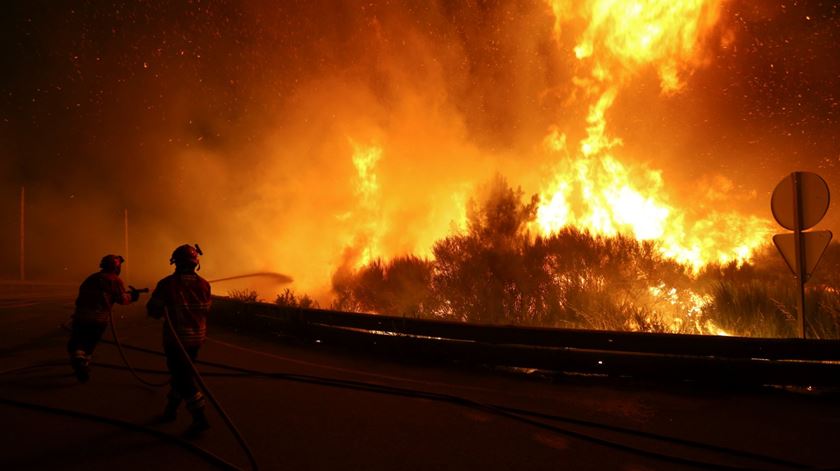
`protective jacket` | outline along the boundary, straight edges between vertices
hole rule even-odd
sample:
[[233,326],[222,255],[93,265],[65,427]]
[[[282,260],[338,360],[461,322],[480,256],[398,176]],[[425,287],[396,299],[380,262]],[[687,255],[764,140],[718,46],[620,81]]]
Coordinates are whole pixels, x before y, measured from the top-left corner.
[[[166,312],[182,344],[186,347],[193,347],[202,345],[206,338],[206,320],[211,304],[210,284],[204,279],[194,273],[181,273],[177,272],[159,281],[151,296],[147,306],[148,313],[151,317],[160,318]],[[177,345],[168,327],[164,325],[163,340],[166,345]]]
[[75,303],[74,322],[96,324],[107,324],[110,319],[113,304],[129,304],[132,296],[126,292],[123,282],[117,274],[109,272],[101,271],[89,276],[80,286],[78,296]]

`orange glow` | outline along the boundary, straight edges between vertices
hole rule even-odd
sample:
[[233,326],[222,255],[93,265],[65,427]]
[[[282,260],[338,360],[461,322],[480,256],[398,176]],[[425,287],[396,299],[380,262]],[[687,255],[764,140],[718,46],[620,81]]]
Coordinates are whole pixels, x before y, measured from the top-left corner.
[[[288,209],[277,218],[296,221],[296,228],[271,239],[279,266],[291,266],[298,291],[312,293],[325,305],[330,302],[330,276],[339,271],[354,271],[377,259],[389,259],[410,254],[431,258],[435,242],[466,229],[469,200],[476,196],[476,189],[497,173],[539,200],[531,235],[547,235],[569,226],[607,236],[622,234],[653,242],[661,254],[696,272],[710,262],[748,261],[756,247],[765,243],[770,229],[769,220],[730,211],[720,203],[737,189],[712,182],[722,195],[705,194],[703,203],[716,202],[719,206],[687,203],[679,192],[697,189],[678,187],[655,162],[673,162],[681,157],[670,153],[646,156],[643,151],[625,152],[625,144],[639,146],[636,137],[613,129],[614,113],[626,111],[625,92],[638,83],[653,84],[653,92],[641,96],[665,102],[691,90],[691,72],[708,62],[708,45],[720,43],[717,30],[722,0],[690,1],[546,0],[548,7],[533,8],[531,21],[511,27],[503,45],[511,59],[522,60],[510,68],[533,63],[531,57],[519,56],[519,45],[532,44],[534,54],[547,44],[557,49],[539,56],[557,67],[536,68],[491,80],[482,68],[461,61],[464,50],[432,48],[422,33],[407,42],[374,40],[362,33],[360,43],[370,55],[360,68],[305,85],[294,97],[301,126],[284,131],[273,146],[284,151],[277,177],[295,176],[289,187]],[[378,18],[373,31],[386,30],[385,38],[402,38],[403,32]],[[528,83],[528,88],[507,90],[509,97],[493,88],[507,81]],[[266,201],[276,197],[274,185],[266,190]],[[406,47],[423,61],[407,60]],[[302,162],[300,172],[284,162]],[[369,69],[377,72],[367,81]]]

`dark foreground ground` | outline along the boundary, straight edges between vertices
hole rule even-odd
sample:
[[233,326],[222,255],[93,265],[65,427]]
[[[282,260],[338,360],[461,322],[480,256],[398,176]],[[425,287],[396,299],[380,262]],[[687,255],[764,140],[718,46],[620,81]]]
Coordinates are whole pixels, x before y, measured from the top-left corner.
[[[730,389],[719,385],[667,384],[581,376],[556,377],[375,358],[334,349],[322,344],[303,345],[289,338],[271,341],[212,328],[200,359],[265,372],[288,374],[273,378],[236,374],[221,367],[200,366],[205,380],[251,446],[262,469],[304,470],[308,469],[417,470],[441,469],[628,470],[735,469],[824,469],[839,465],[840,403],[834,394],[775,388]],[[185,412],[175,424],[155,425],[153,420],[164,404],[166,389],[143,386],[124,369],[115,346],[101,343],[89,384],[78,384],[66,364],[8,371],[29,365],[65,360],[67,333],[59,327],[71,315],[72,287],[0,285],[0,415],[4,427],[0,446],[0,469],[219,469],[196,450],[177,439],[190,421]],[[160,351],[160,324],[143,316],[142,304],[115,310],[120,337],[123,343]],[[216,411],[210,412],[213,429],[191,443],[247,470],[248,462]],[[162,381],[163,357],[129,349],[129,360],[150,380]]]

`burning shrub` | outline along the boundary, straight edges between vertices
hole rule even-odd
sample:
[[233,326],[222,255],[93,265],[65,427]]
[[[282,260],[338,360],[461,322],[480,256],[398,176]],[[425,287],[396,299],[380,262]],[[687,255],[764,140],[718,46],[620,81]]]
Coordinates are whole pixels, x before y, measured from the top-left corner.
[[840,296],[838,296],[838,290],[829,286],[823,285],[808,291],[808,297],[806,300],[806,327],[809,338],[834,339],[840,338]]
[[[539,288],[547,284],[546,273],[540,269],[543,263],[538,254],[526,254],[529,244],[528,224],[534,220],[537,201],[536,197],[523,204],[521,189],[513,190],[502,177],[498,176],[480,191],[483,201],[471,200],[468,209],[468,229],[466,234],[453,235],[437,242],[434,247],[435,254],[433,288],[437,296],[446,301],[437,314],[470,322],[491,323],[530,323],[544,300]],[[524,263],[528,255],[538,255],[531,263]]]
[[479,192],[481,199],[470,201],[467,231],[441,240],[435,244],[433,261],[409,257],[398,258],[386,264],[378,260],[354,272],[336,273],[333,285],[336,309],[448,318],[479,323],[554,326],[622,330],[637,328],[678,331],[686,327],[672,328],[673,319],[680,317],[671,311],[685,307],[675,302],[655,304],[650,286],[688,286],[690,281],[684,267],[659,255],[654,245],[622,236],[611,237],[597,236],[569,228],[547,237],[531,236],[529,229],[534,222],[537,197],[525,200],[521,189],[512,189],[503,178],[497,177]]
[[[793,276],[773,247],[768,245],[754,255],[752,262],[741,265],[709,265],[698,275],[696,283],[705,287],[711,302],[703,307],[704,315],[724,331],[733,335],[767,337],[791,337],[797,334],[796,292]],[[806,302],[806,327],[809,338],[840,338],[840,312],[836,311],[840,303],[840,298],[836,289],[838,266],[840,262],[840,244],[831,244],[826,251],[821,267],[807,285]]]
[[[756,252],[751,263],[707,264],[698,274],[690,267],[663,256],[656,243],[622,235],[604,236],[569,227],[547,236],[532,236],[537,198],[525,199],[521,189],[512,189],[502,177],[496,177],[469,203],[467,231],[441,239],[434,245],[434,260],[400,257],[387,262],[376,260],[355,271],[346,269],[333,276],[334,309],[459,320],[463,322],[677,333],[779,337],[791,336],[796,332],[795,286],[784,263],[771,246]],[[826,254],[821,271],[811,281],[806,315],[810,337],[840,338],[840,291],[834,288],[839,283],[840,244],[832,244]]]
[[714,283],[711,289],[712,300],[703,311],[721,328],[727,332],[745,336],[774,337],[794,335],[794,324],[796,317],[794,292],[790,284],[769,284],[752,279],[734,281],[730,280],[721,280]]
[[332,288],[337,297],[332,305],[333,309],[364,312],[387,313],[398,315],[419,317],[437,311],[437,303],[432,292],[433,265],[430,261],[411,256],[396,258],[387,263],[377,260],[365,266],[355,273],[347,273],[342,276],[334,276]]

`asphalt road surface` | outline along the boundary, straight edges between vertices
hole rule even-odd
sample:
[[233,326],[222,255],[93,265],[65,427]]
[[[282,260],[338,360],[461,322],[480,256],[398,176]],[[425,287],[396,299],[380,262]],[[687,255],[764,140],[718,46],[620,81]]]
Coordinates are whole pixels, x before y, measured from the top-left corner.
[[[206,382],[253,450],[261,469],[306,470],[560,470],[800,469],[824,469],[840,465],[837,445],[840,434],[840,402],[835,394],[773,387],[734,389],[718,385],[650,383],[628,379],[534,374],[365,356],[319,343],[304,344],[291,338],[265,339],[213,328],[211,319],[210,338],[199,355],[202,360],[276,375],[249,375],[219,366],[199,365]],[[183,409],[176,424],[155,424],[154,419],[164,406],[166,389],[143,386],[124,369],[116,347],[103,343],[97,348],[90,382],[80,385],[73,376],[64,351],[68,333],[60,327],[72,313],[73,286],[0,285],[0,407],[4,436],[0,443],[0,470],[68,469],[220,469],[202,454],[208,451],[245,470],[249,462],[217,412],[207,408],[212,427],[203,437],[189,441],[180,438],[190,421]],[[160,351],[161,323],[144,316],[143,298],[138,305],[114,308],[118,331],[123,344]],[[150,381],[166,380],[162,356],[128,349],[129,360]]]

